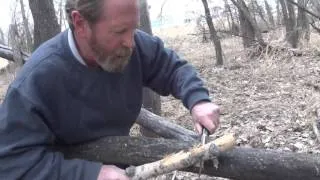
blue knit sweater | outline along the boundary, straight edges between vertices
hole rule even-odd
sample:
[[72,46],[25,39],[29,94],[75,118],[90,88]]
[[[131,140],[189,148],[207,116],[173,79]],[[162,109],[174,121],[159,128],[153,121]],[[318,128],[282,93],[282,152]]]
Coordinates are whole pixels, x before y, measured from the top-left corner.
[[111,73],[98,69],[89,68],[78,62],[72,53],[68,43],[68,34],[66,30],[43,44],[35,51],[21,70],[16,78],[10,85],[5,98],[0,108],[0,179],[11,180],[21,179],[34,180],[96,180],[102,164],[98,162],[92,162],[80,159],[65,159],[61,153],[50,150],[48,146],[79,143],[96,139],[104,136],[127,135],[141,109],[143,86],[149,87],[164,96],[172,94],[176,98],[181,99],[185,107],[189,109],[198,102],[204,100],[209,101],[208,91],[204,88],[201,80],[197,77],[195,69],[184,60],[180,59],[174,52],[164,47],[163,43],[159,38],[150,36],[140,31],[135,32],[135,40],[136,46],[130,62],[123,73]]

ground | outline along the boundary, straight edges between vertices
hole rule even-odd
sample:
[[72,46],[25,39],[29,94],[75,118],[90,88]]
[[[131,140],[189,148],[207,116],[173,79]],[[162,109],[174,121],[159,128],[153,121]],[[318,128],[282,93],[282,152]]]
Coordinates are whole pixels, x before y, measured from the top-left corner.
[[[167,46],[177,51],[181,57],[186,59],[197,68],[199,74],[203,79],[211,94],[212,100],[221,107],[221,125],[213,136],[217,137],[229,133],[235,133],[238,146],[245,146],[284,151],[320,153],[320,146],[312,127],[312,122],[318,119],[317,112],[320,107],[320,82],[319,78],[320,72],[320,35],[313,33],[309,44],[304,44],[302,49],[303,55],[298,57],[293,55],[291,50],[279,53],[273,52],[249,59],[247,53],[242,47],[241,39],[234,37],[226,37],[222,42],[224,54],[224,65],[220,67],[215,66],[214,46],[210,43],[203,44],[195,35],[188,35],[189,32],[183,33],[177,28],[170,31],[155,31],[154,34],[163,38]],[[170,120],[187,128],[193,130],[193,125],[189,111],[184,108],[179,100],[170,97],[162,97],[162,115]],[[265,35],[265,39],[274,46],[285,46],[283,39],[283,34],[281,30],[277,30]],[[8,84],[13,79],[12,75],[2,74],[0,81],[0,99],[4,97]],[[197,179],[197,175],[178,172],[177,179]],[[173,174],[170,174],[162,179],[168,179]]]

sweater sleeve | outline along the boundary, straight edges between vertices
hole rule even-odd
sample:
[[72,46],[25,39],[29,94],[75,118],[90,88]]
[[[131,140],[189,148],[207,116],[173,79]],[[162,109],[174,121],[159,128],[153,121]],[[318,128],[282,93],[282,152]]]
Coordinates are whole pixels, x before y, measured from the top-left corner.
[[208,90],[204,87],[204,83],[198,76],[195,68],[192,66],[185,60],[181,58],[172,50],[164,47],[163,41],[159,38],[154,36],[150,36],[142,32],[138,32],[138,36],[137,40],[140,45],[140,50],[142,58],[142,66],[144,85],[151,88],[158,93],[162,95],[172,95],[176,98],[182,100],[183,104],[187,109],[191,110],[194,105],[200,101],[210,101]]
[[102,164],[79,159],[74,159],[66,160],[60,152],[50,151],[49,146],[53,144],[55,138],[43,117],[41,109],[38,105],[29,98],[25,96],[16,88],[12,87],[8,89],[4,102],[0,107],[0,179],[12,180],[16,179],[35,180],[68,180],[72,179],[77,180],[96,180]]

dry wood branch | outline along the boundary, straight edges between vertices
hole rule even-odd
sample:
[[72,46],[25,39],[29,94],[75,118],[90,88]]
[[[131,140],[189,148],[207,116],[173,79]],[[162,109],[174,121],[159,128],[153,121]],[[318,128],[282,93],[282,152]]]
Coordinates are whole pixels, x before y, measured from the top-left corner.
[[189,151],[181,151],[177,153],[164,158],[158,161],[150,163],[135,167],[130,167],[126,169],[127,175],[133,180],[146,179],[160,175],[191,166],[200,161],[201,159],[206,160],[212,159],[213,157],[218,156],[218,153],[231,149],[235,146],[235,138],[231,135],[226,135],[216,140],[202,146],[198,146],[193,148]]
[[[282,152],[271,150],[237,147],[232,150],[219,153],[218,158],[219,164],[218,168],[213,167],[212,161],[205,161],[202,173],[211,176],[221,177],[242,180],[254,179],[257,180],[300,180],[304,179],[313,180],[320,180],[320,154],[315,154]],[[195,143],[157,138],[133,137],[107,137],[102,139],[82,144],[65,147],[61,147],[57,149],[65,154],[65,159],[78,158],[101,162],[105,164],[124,164],[136,166],[160,160],[169,155],[180,151],[189,149],[195,145]],[[199,173],[199,167],[193,166],[181,170],[185,171]]]
[[183,128],[183,127],[176,124],[172,123],[168,120],[153,113],[143,108],[142,108],[136,123],[140,125],[162,137],[170,139],[175,139],[185,141],[190,141],[190,142],[194,141],[200,137],[194,132],[190,130]]
[[[9,61],[13,61],[14,63],[13,52],[11,48],[0,44],[0,57],[8,60]],[[23,55],[22,56],[24,63],[26,60],[29,56],[29,55],[23,52],[19,52]]]

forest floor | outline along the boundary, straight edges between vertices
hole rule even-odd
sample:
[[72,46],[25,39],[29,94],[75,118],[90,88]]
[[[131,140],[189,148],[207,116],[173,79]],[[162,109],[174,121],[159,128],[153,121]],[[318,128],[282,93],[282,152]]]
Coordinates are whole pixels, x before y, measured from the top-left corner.
[[[168,46],[178,52],[182,58],[186,59],[196,67],[209,90],[213,101],[221,107],[221,125],[213,136],[218,137],[231,132],[236,136],[238,145],[242,146],[267,149],[275,149],[281,151],[315,153],[320,153],[320,146],[312,127],[312,122],[319,122],[317,112],[320,108],[320,34],[312,34],[310,43],[304,43],[299,51],[303,52],[302,56],[294,56],[291,50],[279,53],[273,52],[252,58],[247,56],[251,52],[246,52],[243,48],[241,39],[236,37],[228,37],[222,40],[225,61],[223,67],[216,67],[214,46],[210,43],[202,44],[200,38],[192,36],[166,36],[166,32],[156,32],[155,34],[163,37]],[[193,124],[189,111],[184,108],[180,101],[171,96],[162,98],[162,116],[193,131]],[[287,47],[284,41],[284,35],[281,29],[263,36],[273,46]],[[198,175],[179,173],[178,179],[197,179]],[[222,178],[209,178],[213,180]]]
[[[201,38],[191,35],[181,33],[178,29],[176,33],[158,31],[154,33],[164,39],[167,46],[177,51],[181,57],[187,60],[194,65],[203,79],[211,94],[213,101],[221,107],[221,125],[213,136],[217,137],[229,133],[234,133],[239,146],[243,146],[268,149],[275,149],[280,151],[320,153],[320,146],[312,127],[312,122],[318,119],[316,111],[320,109],[320,34],[312,34],[310,43],[306,44],[300,49],[304,54],[298,58],[289,51],[287,52],[264,54],[258,57],[248,58],[248,52],[243,49],[241,39],[236,37],[227,37],[222,40],[224,55],[224,65],[220,67],[215,67],[215,54],[213,45],[209,43],[202,43]],[[189,111],[185,109],[180,101],[170,97],[162,97],[162,116],[193,131],[193,125]],[[264,35],[267,42],[275,46],[285,46],[282,31],[273,32]],[[6,90],[13,77],[9,74],[2,74],[0,80],[0,102],[5,95]],[[197,175],[189,173],[178,172],[176,179],[197,179]],[[169,179],[172,174],[170,174],[156,179]]]

